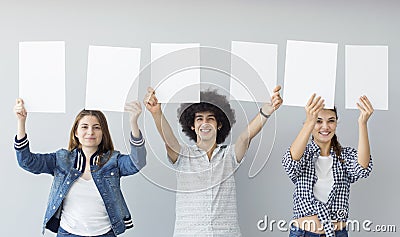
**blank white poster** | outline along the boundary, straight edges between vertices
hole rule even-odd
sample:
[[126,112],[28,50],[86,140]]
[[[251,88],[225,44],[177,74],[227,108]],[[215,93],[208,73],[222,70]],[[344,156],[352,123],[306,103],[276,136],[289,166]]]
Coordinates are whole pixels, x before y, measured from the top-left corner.
[[19,97],[23,99],[28,112],[65,113],[65,42],[59,41],[44,41],[40,42],[19,42]]
[[133,94],[137,96],[132,99],[137,100],[138,90],[138,83],[132,83],[138,79],[140,68],[140,60],[141,50],[137,48],[109,47],[108,46],[89,46],[88,57],[87,80],[85,109],[123,112],[127,96],[132,86],[137,88],[132,88]]
[[304,107],[311,96],[314,92],[325,100],[325,108],[334,108],[334,103],[337,61],[337,51],[338,45],[334,43],[295,41],[288,40],[287,42],[284,87],[284,93],[283,104],[286,105]]
[[374,109],[383,110],[388,110],[388,46],[365,46],[345,45],[345,79],[346,77],[345,86],[345,107],[348,109],[358,109],[356,104],[359,100],[360,96],[366,95],[373,105]]
[[233,41],[231,48],[232,55],[231,58],[231,67],[230,94],[232,100],[264,102],[270,101],[270,98],[273,90],[277,83],[277,57],[278,45],[274,44],[243,42]]
[[181,44],[159,43],[151,43],[151,85],[156,90],[157,98],[160,103],[169,103],[196,102],[200,102],[200,44],[196,43]]

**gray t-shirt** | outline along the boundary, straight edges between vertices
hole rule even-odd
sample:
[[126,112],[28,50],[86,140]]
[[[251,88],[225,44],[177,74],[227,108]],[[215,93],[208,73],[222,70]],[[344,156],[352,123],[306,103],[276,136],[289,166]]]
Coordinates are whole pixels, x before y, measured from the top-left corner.
[[235,180],[233,174],[239,164],[236,159],[234,146],[218,145],[214,151],[210,160],[209,160],[205,151],[197,147],[197,145],[192,146],[182,145],[179,157],[173,165],[176,170],[177,175],[176,216],[174,236],[217,236],[236,237],[241,236],[238,219],[236,200],[236,191]]

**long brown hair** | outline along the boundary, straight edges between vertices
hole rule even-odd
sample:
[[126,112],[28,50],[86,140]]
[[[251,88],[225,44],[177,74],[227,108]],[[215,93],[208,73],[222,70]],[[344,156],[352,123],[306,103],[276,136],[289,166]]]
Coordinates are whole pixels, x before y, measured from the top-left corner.
[[112,141],[107,122],[105,115],[100,111],[96,110],[86,110],[84,109],[80,111],[76,117],[71,130],[70,132],[70,136],[68,150],[71,151],[77,148],[81,148],[81,145],[78,139],[75,135],[77,129],[79,124],[79,122],[83,117],[88,116],[92,116],[96,117],[99,122],[102,132],[102,138],[101,142],[98,147],[98,153],[101,157],[105,152],[110,152],[110,154],[107,160],[103,163],[98,165],[102,166],[103,165],[107,162],[111,155],[114,150],[113,142]]
[[[333,149],[336,155],[339,159],[339,160],[343,162],[344,160],[341,159],[341,152],[342,148],[341,145],[338,140],[336,133],[335,133],[331,140],[331,146]],[[336,120],[338,120],[337,110],[335,106],[333,109],[329,109],[335,113]]]

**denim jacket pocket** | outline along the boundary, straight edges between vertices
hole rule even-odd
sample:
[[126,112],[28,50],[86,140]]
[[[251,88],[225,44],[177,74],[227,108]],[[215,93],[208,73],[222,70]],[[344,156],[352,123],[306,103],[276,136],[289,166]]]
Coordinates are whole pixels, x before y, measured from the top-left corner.
[[110,166],[112,167],[107,167],[107,169],[103,171],[102,170],[104,180],[111,186],[111,187],[120,189],[120,178],[119,171],[117,166]]

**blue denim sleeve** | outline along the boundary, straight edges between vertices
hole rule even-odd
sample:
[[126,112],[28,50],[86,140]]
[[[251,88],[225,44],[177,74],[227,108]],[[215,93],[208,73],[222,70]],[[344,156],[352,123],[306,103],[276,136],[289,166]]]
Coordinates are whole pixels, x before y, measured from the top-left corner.
[[26,134],[25,137],[19,140],[15,136],[14,146],[16,153],[17,160],[20,167],[27,171],[35,174],[46,173],[53,175],[56,167],[56,153],[40,154],[30,152],[29,142]]
[[372,157],[370,157],[370,161],[369,162],[368,167],[364,168],[358,163],[358,153],[356,149],[349,147],[345,147],[342,154],[345,161],[346,172],[350,182],[353,183],[357,181],[359,179],[368,177],[372,170],[373,165],[372,161]]
[[293,160],[290,152],[290,148],[288,148],[284,155],[282,160],[282,164],[286,172],[293,183],[296,183],[297,181],[297,177],[299,176],[301,167],[300,166],[300,161]]
[[146,164],[146,160],[147,152],[145,146],[145,141],[142,135],[142,133],[140,133],[140,137],[139,138],[135,138],[131,133],[130,138],[130,148],[131,150],[129,155],[121,155],[118,159],[118,164],[121,175],[122,176],[132,175],[136,173],[143,168]]

